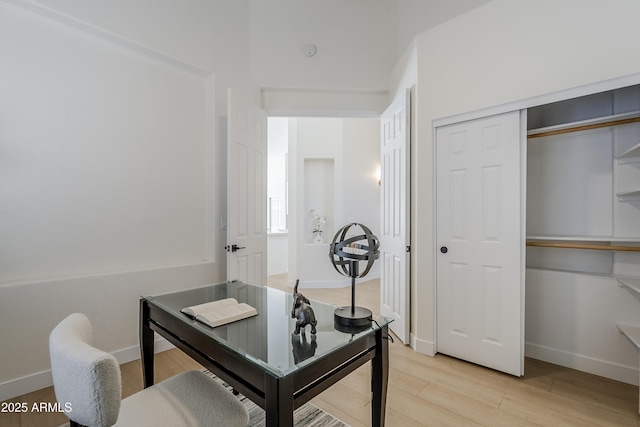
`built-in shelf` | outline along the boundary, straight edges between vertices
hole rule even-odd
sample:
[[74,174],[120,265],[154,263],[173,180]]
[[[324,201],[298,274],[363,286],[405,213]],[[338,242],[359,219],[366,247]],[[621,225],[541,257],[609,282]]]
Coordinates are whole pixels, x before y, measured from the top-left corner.
[[636,326],[619,324],[617,326],[620,331],[640,350],[640,326]]
[[640,252],[640,246],[626,246],[612,243],[640,243],[640,238],[619,238],[608,236],[602,236],[598,237],[590,236],[527,236],[526,245],[530,247],[540,247],[555,248],[576,249],[597,250],[617,252]]
[[640,200],[640,190],[635,190],[631,191],[628,191],[624,192],[616,193],[617,198],[618,196],[619,201],[636,201]]
[[633,278],[629,278],[617,277],[616,278],[620,285],[628,288],[634,291],[639,294],[640,294],[640,279]]
[[605,236],[591,236],[569,235],[527,235],[527,240],[556,241],[585,242],[605,242],[632,243],[636,243],[640,244],[640,236],[636,237],[627,237]]
[[527,138],[537,138],[575,132],[628,124],[640,122],[640,111],[635,111],[629,113],[619,114],[601,117],[558,125],[529,130],[527,133]]
[[[617,324],[618,329],[625,335],[638,350],[640,350],[640,326],[636,326],[620,324]],[[640,392],[639,394],[639,413],[640,411]],[[640,360],[639,364],[640,365]]]
[[619,163],[635,163],[640,162],[640,143],[639,143],[623,153],[617,157]]

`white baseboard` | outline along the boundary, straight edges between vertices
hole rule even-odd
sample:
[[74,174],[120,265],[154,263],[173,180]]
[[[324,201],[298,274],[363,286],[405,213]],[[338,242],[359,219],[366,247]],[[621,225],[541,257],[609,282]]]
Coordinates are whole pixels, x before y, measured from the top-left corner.
[[[343,278],[345,279],[331,280],[327,280],[311,281],[305,280],[303,283],[302,280],[299,289],[302,293],[304,288],[312,289],[321,288],[319,289],[328,288],[334,289],[337,288],[345,288],[351,286],[351,278]],[[379,273],[375,274],[376,273],[366,276],[366,278],[356,279],[356,286],[361,283],[380,278]],[[288,280],[287,282],[288,286],[294,288],[296,280]]]
[[531,358],[600,376],[622,382],[638,386],[639,384],[639,372],[637,367],[624,366],[606,361],[560,350],[530,343],[525,343],[525,355]]
[[[350,286],[350,279],[343,279],[345,280],[325,281],[310,281],[306,280],[300,284],[299,288],[299,292],[304,293],[304,289],[327,289],[344,288]],[[289,287],[293,288],[295,285],[295,280],[288,280],[287,283]]]
[[[5,382],[0,384],[0,401],[4,401],[52,386],[53,384],[51,370],[43,371]],[[116,358],[121,365],[135,360],[140,359],[140,349],[137,345],[111,353],[116,357]],[[164,338],[158,338],[155,342],[155,353],[159,353],[175,347]]]
[[435,349],[435,345],[433,342],[419,339],[413,334],[410,334],[410,340],[411,346],[416,352],[430,356],[434,357],[436,353]]
[[[135,360],[140,359],[140,347],[136,346],[126,348],[112,353],[116,358],[121,365]],[[155,353],[158,353],[174,348],[174,345],[169,342],[165,339],[161,337],[156,337],[154,344],[154,349]]]

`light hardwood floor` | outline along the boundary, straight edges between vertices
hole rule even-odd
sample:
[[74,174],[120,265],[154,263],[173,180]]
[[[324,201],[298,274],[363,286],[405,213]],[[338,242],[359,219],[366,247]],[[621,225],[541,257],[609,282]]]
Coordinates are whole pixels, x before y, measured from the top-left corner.
[[[432,357],[419,354],[397,341],[390,344],[390,368],[386,426],[617,426],[640,427],[640,417],[638,413],[638,387],[633,386],[531,359],[526,359],[524,377],[517,378],[443,355]],[[365,365],[311,401],[354,427],[370,426],[369,367]],[[200,369],[199,365],[177,349],[156,354],[156,382],[188,369]],[[55,427],[66,421],[64,415],[29,413],[19,415],[0,413],[0,426],[13,427],[22,426]],[[309,298],[345,306],[350,302],[350,289],[304,289],[302,284],[299,290]],[[143,388],[139,360],[122,365],[123,393],[125,397]],[[358,305],[369,307],[376,313],[379,306],[379,283],[374,280],[357,285],[356,297]],[[32,402],[55,401],[52,387],[13,399],[17,402],[26,402],[31,406]],[[286,284],[286,277],[271,277],[270,286],[292,291]]]

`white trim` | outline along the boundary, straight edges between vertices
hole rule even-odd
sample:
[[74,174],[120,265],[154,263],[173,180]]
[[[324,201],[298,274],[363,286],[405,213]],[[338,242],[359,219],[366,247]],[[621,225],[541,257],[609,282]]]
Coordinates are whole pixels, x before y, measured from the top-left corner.
[[433,357],[436,353],[435,348],[435,343],[433,342],[420,339],[413,333],[411,333],[410,336],[411,347],[418,353],[419,353]]
[[622,382],[638,386],[639,376],[639,371],[637,367],[627,366],[609,362],[605,360],[597,359],[582,355],[531,343],[526,343],[525,348],[525,356],[531,358],[592,374]]
[[438,170],[437,163],[437,129],[435,125],[431,128],[432,136],[431,152],[432,160],[432,201],[431,205],[432,213],[432,234],[433,238],[432,253],[432,268],[431,272],[432,294],[432,305],[433,309],[431,312],[432,320],[433,354],[437,353],[438,343],[438,326],[437,307],[438,295],[437,291],[438,265],[439,240],[437,216],[437,187],[438,183],[437,174]]
[[156,267],[152,267],[139,269],[122,271],[100,272],[90,274],[71,276],[61,276],[33,279],[13,280],[4,282],[0,281],[0,288],[7,288],[17,286],[22,286],[35,285],[45,283],[54,283],[76,281],[93,278],[100,278],[114,276],[133,274],[166,270],[166,271],[176,269],[188,269],[198,267],[208,268],[206,266],[216,266],[214,259],[201,262],[190,264],[184,264]]
[[211,72],[189,63],[159,51],[155,50],[130,39],[128,39],[117,34],[58,11],[35,2],[27,0],[0,0],[6,4],[51,20],[115,44],[146,56],[160,61],[164,63],[204,78],[212,74]]
[[[118,361],[120,365],[131,362],[137,360],[141,358],[140,353],[140,346],[132,346],[111,353]],[[176,347],[164,338],[157,336],[154,342],[154,352],[155,354],[163,352],[171,349]]]
[[520,199],[520,249],[520,290],[521,294],[520,301],[521,342],[520,347],[521,363],[520,376],[525,375],[525,344],[526,330],[525,326],[526,318],[526,242],[527,182],[527,153],[527,141],[526,132],[528,116],[528,110],[524,109],[520,111]]
[[433,120],[433,128],[470,120],[496,115],[512,111],[527,109],[537,106],[570,99],[625,87],[640,84],[640,72],[629,75],[572,88],[498,105],[477,110],[444,117]]
[[378,118],[385,109],[388,101],[388,91],[380,89],[326,89],[306,88],[260,87],[261,107],[271,117],[279,116],[284,117],[355,117]]
[[[0,383],[0,401],[4,401],[10,399],[52,386],[53,385],[51,369],[28,375],[15,379]],[[136,346],[131,347],[119,350],[112,353],[121,365],[125,363],[140,359],[140,348]],[[155,353],[159,353],[175,347],[165,339],[161,337],[155,341]]]
[[206,134],[205,138],[206,160],[205,172],[207,181],[205,186],[206,216],[206,222],[205,227],[206,231],[205,242],[206,246],[205,251],[207,260],[215,262],[216,258],[216,246],[215,238],[217,225],[215,196],[216,192],[216,136],[215,103],[215,78],[214,74],[210,74],[206,79],[205,84],[205,93],[206,99],[205,112]]
[[[304,288],[313,289],[320,288],[329,289],[346,288],[351,286],[351,281],[350,277],[345,279],[331,280],[322,281],[324,280],[312,281],[304,280]],[[361,283],[363,283],[380,278],[379,272],[365,276],[367,278],[356,279],[356,301],[357,299],[357,286]],[[293,288],[295,284],[295,280],[289,279],[287,283],[289,287]],[[302,287],[301,290],[302,293]]]

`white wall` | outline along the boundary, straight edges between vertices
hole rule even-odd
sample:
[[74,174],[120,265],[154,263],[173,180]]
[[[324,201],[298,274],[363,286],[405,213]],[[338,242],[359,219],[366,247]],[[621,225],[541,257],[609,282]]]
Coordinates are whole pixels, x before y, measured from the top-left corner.
[[47,335],[56,323],[73,311],[85,311],[97,326],[98,342],[108,351],[124,353],[137,348],[138,298],[142,294],[210,282],[217,277],[212,235],[212,186],[209,181],[213,158],[212,121],[211,78],[91,35],[49,19],[0,2],[0,75],[0,117],[0,149],[3,161],[0,180],[0,325],[0,341],[6,344],[0,347],[0,398],[13,395],[14,379],[49,369]]
[[436,26],[472,9],[487,3],[492,0],[463,0],[449,1],[445,2],[440,0],[397,0],[398,9],[397,12],[397,32],[396,61],[400,61],[403,53],[408,49],[416,35],[420,34],[431,28]]
[[206,80],[125,51],[118,47],[88,38],[74,30],[19,12],[3,14],[3,28],[12,35],[3,39],[3,122],[2,155],[7,164],[2,182],[3,220],[0,224],[3,243],[0,261],[0,283],[10,283],[200,262],[207,259],[206,174],[207,161]]
[[[418,60],[418,124],[420,131],[416,162],[420,165],[433,165],[433,147],[432,120],[444,117],[551,93],[565,89],[640,72],[640,57],[633,55],[640,32],[640,3],[633,0],[618,0],[610,2],[584,2],[577,0],[547,0],[535,2],[506,0],[495,0],[466,14],[422,34],[417,38]],[[415,334],[421,342],[435,344],[434,308],[435,230],[433,226],[433,168],[423,166],[417,169],[414,181],[419,198],[415,200],[416,214],[424,225],[416,229],[413,238],[419,252],[415,275],[422,281],[415,295],[420,310],[415,320]]]
[[[113,40],[147,56],[157,56],[170,63],[175,62],[181,68],[193,70],[195,74],[211,77],[209,83],[212,87],[209,93],[211,107],[212,123],[208,130],[215,142],[211,154],[215,165],[209,171],[210,177],[206,180],[212,185],[213,201],[211,209],[217,225],[226,212],[226,113],[228,87],[249,87],[249,0],[226,1],[222,0],[211,1],[139,0],[90,1],[78,0],[0,0],[73,27],[107,40]],[[214,254],[216,263],[219,267],[216,281],[225,279],[226,252],[218,251]],[[211,231],[214,235],[214,248],[223,248],[226,244],[226,231],[216,227]]]
[[374,234],[379,235],[380,231],[380,187],[376,174],[380,166],[380,119],[358,119],[350,118],[343,120],[343,154],[345,161],[345,168],[342,174],[342,184],[345,188],[344,199],[344,213],[342,225],[353,222],[362,223],[371,229]]

